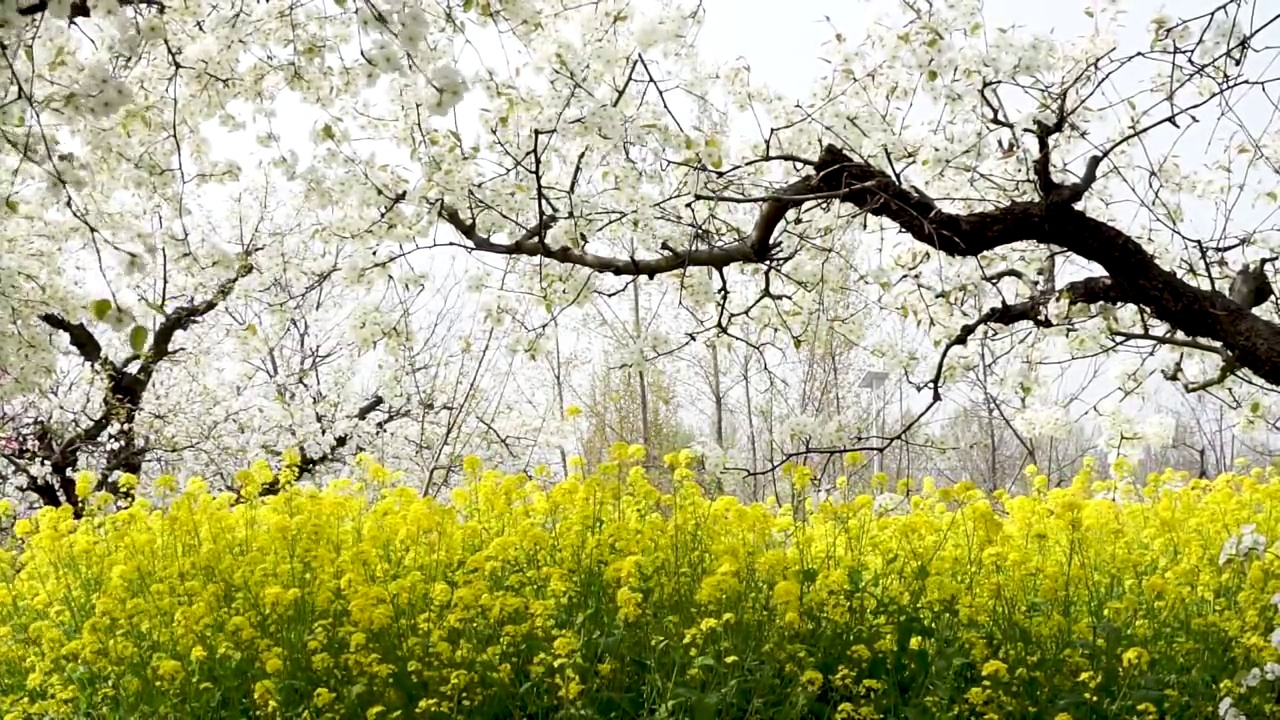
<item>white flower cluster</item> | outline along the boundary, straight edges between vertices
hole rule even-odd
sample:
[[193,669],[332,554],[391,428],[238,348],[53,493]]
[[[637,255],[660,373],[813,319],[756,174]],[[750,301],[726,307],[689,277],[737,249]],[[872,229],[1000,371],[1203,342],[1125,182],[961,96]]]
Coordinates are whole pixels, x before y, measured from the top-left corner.
[[1136,427],[1143,440],[1152,447],[1165,448],[1172,446],[1177,427],[1177,420],[1169,415],[1153,414],[1143,416]]
[[530,360],[536,362],[545,360],[554,349],[554,337],[551,332],[544,332],[532,336],[524,335],[513,335],[506,340],[504,348],[509,357],[525,356]]
[[650,16],[635,29],[634,41],[638,49],[643,52],[647,52],[659,47],[676,43],[683,39],[688,32],[687,22],[682,22],[682,19],[669,15],[660,15],[655,17]]
[[646,344],[642,341],[632,341],[622,346],[618,351],[619,361],[623,366],[634,369],[641,370],[645,369],[648,363],[648,357],[646,353]]
[[166,30],[164,22],[162,18],[159,14],[152,14],[142,19],[138,24],[138,33],[142,40],[149,42],[154,42],[162,40],[166,34]]
[[873,512],[878,515],[885,515],[902,516],[907,514],[911,511],[911,506],[908,498],[900,494],[891,492],[884,492],[875,496],[873,500]]
[[369,351],[380,341],[386,338],[393,330],[397,319],[388,313],[382,312],[380,308],[372,304],[367,304],[355,310],[350,319],[348,329],[351,339],[361,351]]
[[681,285],[682,299],[687,306],[700,310],[707,310],[713,308],[718,299],[717,290],[717,281],[703,273],[691,272],[681,277]]
[[[1262,668],[1254,667],[1247,673],[1243,681],[1244,686],[1251,688],[1256,686],[1264,679],[1269,682],[1273,682],[1280,678],[1280,663],[1268,662]],[[1280,627],[1275,631],[1273,631],[1271,641],[1274,646],[1277,641],[1277,634],[1280,634]]]
[[470,293],[474,293],[478,294],[486,289],[488,279],[485,272],[481,269],[472,268],[466,273],[463,284],[466,291]]
[[370,64],[381,73],[393,73],[398,71],[403,67],[402,60],[402,50],[396,43],[384,37],[379,37],[371,41],[370,45],[364,49],[364,54]]
[[1223,565],[1233,559],[1248,559],[1251,553],[1255,553],[1259,558],[1267,550],[1267,540],[1265,536],[1256,532],[1256,524],[1248,524],[1241,527],[1239,534],[1230,536],[1224,543],[1221,549],[1218,562]]
[[858,416],[852,415],[841,416],[826,412],[815,414],[796,414],[783,422],[777,432],[776,439],[780,444],[789,445],[797,443],[814,447],[829,446],[847,442],[849,438],[862,435],[867,430],[860,424]]
[[401,27],[398,35],[402,48],[407,52],[416,52],[427,43],[430,34],[429,25],[430,18],[421,7],[408,7],[399,16]]
[[98,118],[111,116],[130,102],[133,96],[133,91],[125,82],[112,76],[105,62],[87,67],[73,96],[88,115]]
[[1051,397],[1042,398],[1015,417],[1014,424],[1023,434],[1036,438],[1064,438],[1069,436],[1074,427],[1071,415]]
[[502,328],[506,326],[509,318],[515,315],[517,310],[516,304],[508,295],[495,291],[491,291],[484,294],[479,300],[477,309],[485,322],[496,328]]
[[[1273,683],[1280,680],[1280,663],[1272,662],[1267,662],[1260,668],[1255,666],[1246,673],[1241,682],[1245,689],[1250,689],[1256,687],[1264,680]],[[1229,696],[1221,698],[1218,707],[1218,716],[1224,720],[1247,720],[1247,716],[1235,706],[1234,699]],[[1269,638],[1269,642],[1275,649],[1280,650],[1280,624],[1272,632]],[[1280,608],[1280,592],[1271,598],[1270,603]],[[1252,534],[1251,525],[1244,527],[1242,531],[1247,528]],[[1263,536],[1254,534],[1258,539]],[[1265,544],[1265,538],[1261,541]]]
[[468,81],[456,67],[450,64],[440,64],[432,71],[429,81],[434,94],[428,105],[428,110],[432,115],[439,116],[446,115],[461,102],[469,87]]

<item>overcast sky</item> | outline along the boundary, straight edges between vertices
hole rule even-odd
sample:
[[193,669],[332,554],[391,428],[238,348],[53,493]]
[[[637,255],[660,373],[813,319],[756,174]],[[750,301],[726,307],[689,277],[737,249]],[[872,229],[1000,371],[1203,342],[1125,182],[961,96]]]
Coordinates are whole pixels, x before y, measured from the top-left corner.
[[[869,18],[873,18],[894,5],[865,0],[793,0],[781,3],[771,0],[702,0],[707,12],[705,26],[700,39],[701,49],[718,59],[729,60],[740,56],[746,58],[755,72],[776,88],[799,94],[808,89],[808,82],[822,70],[817,48],[831,36],[826,17],[840,31],[854,38],[863,31]],[[1103,4],[1092,0],[986,0],[983,4],[986,21],[1002,26],[1018,25],[1037,32],[1053,31],[1056,36],[1067,38],[1085,33],[1094,22],[1085,13],[1085,8]],[[1124,43],[1143,42],[1148,33],[1147,22],[1157,13],[1163,11],[1175,16],[1185,16],[1205,11],[1206,0],[1123,0],[1121,4],[1127,13]],[[927,0],[917,0],[921,6],[927,6]]]

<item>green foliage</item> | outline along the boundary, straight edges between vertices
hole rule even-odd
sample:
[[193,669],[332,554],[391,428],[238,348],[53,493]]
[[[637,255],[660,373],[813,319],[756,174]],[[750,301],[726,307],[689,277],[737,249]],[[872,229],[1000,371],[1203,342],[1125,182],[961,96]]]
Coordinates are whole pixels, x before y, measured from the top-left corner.
[[104,298],[99,298],[91,302],[90,306],[90,310],[95,319],[102,322],[112,310],[114,306],[111,300]]
[[149,331],[144,327],[140,325],[135,325],[131,330],[129,336],[129,343],[132,350],[136,353],[140,353],[145,349],[148,338]]

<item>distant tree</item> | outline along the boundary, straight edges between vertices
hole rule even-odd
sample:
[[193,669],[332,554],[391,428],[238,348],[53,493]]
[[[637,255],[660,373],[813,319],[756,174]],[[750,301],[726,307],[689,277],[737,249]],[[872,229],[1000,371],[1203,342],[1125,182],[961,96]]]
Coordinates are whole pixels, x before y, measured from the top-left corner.
[[667,378],[662,372],[651,366],[645,373],[645,393],[641,393],[640,372],[630,369],[611,370],[606,368],[595,371],[584,402],[582,446],[584,458],[593,465],[607,460],[613,443],[620,442],[645,444],[648,452],[646,464],[655,468],[661,467],[665,455],[694,445],[697,437],[681,423],[680,402]]

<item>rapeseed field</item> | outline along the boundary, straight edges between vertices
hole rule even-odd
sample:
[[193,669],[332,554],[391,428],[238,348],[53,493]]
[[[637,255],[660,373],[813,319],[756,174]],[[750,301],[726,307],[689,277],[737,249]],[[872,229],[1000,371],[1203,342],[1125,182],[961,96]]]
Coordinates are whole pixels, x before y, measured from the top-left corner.
[[[1264,468],[1202,480],[1171,471],[1138,482],[1088,465],[1058,488],[1031,467],[1027,495],[985,494],[971,485],[902,484],[910,509],[886,514],[842,478],[835,496],[815,501],[806,468],[787,468],[795,504],[757,503],[704,495],[688,453],[673,454],[662,492],[624,446],[613,461],[560,478],[506,474],[467,460],[465,484],[446,500],[424,499],[397,474],[364,457],[361,476],[316,487],[291,485],[272,497],[254,497],[256,489],[290,476],[262,462],[239,475],[240,494],[214,493],[202,479],[155,479],[130,508],[74,520],[65,507],[14,520],[0,560],[0,719],[63,718],[1147,718],[1276,717],[1280,670],[1279,474]],[[103,508],[111,498],[86,497]]]

